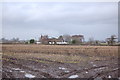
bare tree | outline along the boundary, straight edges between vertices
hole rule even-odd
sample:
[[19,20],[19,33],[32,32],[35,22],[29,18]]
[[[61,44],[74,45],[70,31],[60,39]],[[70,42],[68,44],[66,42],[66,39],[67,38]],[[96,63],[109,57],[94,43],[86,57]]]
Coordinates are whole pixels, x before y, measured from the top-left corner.
[[19,38],[12,38],[10,41],[13,43],[15,43],[19,42]]
[[95,45],[99,45],[100,40],[99,42],[99,40],[95,40]]
[[92,37],[90,37],[88,42],[91,46],[94,42],[94,38]]
[[10,42],[9,41],[9,40],[5,38],[1,38],[1,42],[4,43]]

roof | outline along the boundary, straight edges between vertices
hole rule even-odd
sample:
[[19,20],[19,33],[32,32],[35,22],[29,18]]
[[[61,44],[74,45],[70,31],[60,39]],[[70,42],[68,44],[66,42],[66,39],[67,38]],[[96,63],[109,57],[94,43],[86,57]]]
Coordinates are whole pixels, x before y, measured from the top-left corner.
[[83,35],[74,35],[71,37],[83,37]]

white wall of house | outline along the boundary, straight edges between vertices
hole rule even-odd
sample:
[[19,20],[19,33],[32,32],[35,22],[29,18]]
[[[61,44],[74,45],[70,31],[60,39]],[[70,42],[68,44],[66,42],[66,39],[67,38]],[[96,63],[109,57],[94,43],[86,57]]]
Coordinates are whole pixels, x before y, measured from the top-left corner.
[[56,42],[56,44],[68,44],[68,42]]
[[55,44],[55,42],[49,42],[49,44]]
[[41,44],[41,42],[36,42],[36,44]]
[[[58,43],[59,45],[62,44],[60,45],[65,44],[70,44],[67,42],[56,42],[57,45]],[[55,44],[55,43],[55,42],[49,42],[49,44]]]

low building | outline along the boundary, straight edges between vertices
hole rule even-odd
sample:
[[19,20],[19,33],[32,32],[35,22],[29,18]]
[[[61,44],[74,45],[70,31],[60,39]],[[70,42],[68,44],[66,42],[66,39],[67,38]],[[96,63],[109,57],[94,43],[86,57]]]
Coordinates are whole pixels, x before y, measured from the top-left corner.
[[41,42],[37,41],[36,44],[41,44]]
[[43,44],[66,44],[63,39],[61,35],[59,38],[48,38],[48,35],[47,35],[42,36],[41,34],[40,42]]
[[[41,43],[44,44],[60,44],[58,45],[63,44],[70,44],[70,42],[65,41],[63,38],[63,36],[59,36],[58,38],[49,38],[48,35],[43,35],[45,36],[41,35],[40,40]],[[75,41],[75,44],[79,44],[83,42],[84,40],[84,36],[82,35],[72,35],[74,36],[70,36],[71,42],[74,41]]]
[[82,44],[80,43],[84,42],[84,36],[82,35],[74,35],[72,36],[71,37],[71,41],[74,41],[76,45],[77,44]]

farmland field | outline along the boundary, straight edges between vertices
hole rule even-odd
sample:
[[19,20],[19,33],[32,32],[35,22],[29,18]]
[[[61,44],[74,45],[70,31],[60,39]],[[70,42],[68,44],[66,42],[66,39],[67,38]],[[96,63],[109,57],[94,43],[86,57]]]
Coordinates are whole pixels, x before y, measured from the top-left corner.
[[2,57],[2,77],[5,78],[119,78],[118,73],[118,72],[120,69],[120,68],[118,65],[118,46],[79,46],[61,45],[39,45],[31,44],[33,45],[11,44],[4,44],[2,47],[3,52]]

